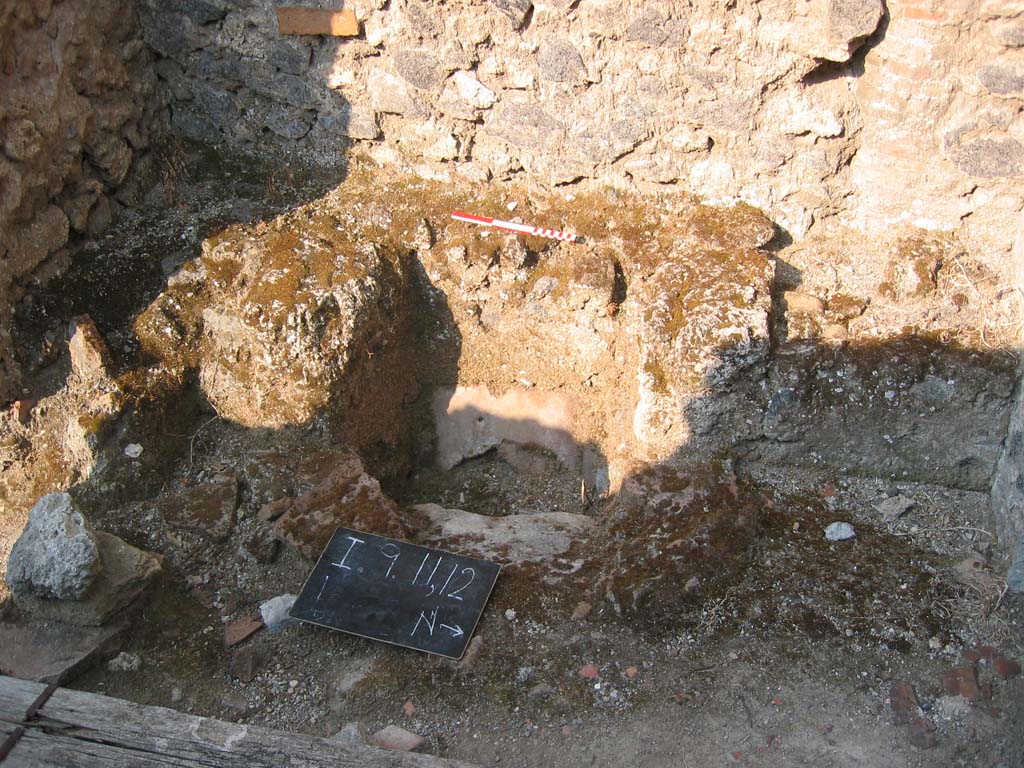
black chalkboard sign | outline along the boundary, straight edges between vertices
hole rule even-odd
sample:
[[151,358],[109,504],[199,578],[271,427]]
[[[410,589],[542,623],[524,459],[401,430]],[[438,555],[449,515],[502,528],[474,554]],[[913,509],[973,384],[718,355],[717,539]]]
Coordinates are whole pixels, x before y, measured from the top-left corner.
[[325,548],[289,614],[293,618],[376,640],[454,658],[462,657],[502,566],[494,563],[339,527]]

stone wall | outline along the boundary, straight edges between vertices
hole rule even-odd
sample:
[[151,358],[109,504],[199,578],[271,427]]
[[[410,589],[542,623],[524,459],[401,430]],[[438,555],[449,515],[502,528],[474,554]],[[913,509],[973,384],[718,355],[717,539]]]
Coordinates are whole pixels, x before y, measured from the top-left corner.
[[143,19],[175,127],[189,135],[263,147],[271,145],[327,151],[343,149],[349,139],[384,162],[406,161],[428,176],[460,173],[479,180],[525,175],[550,186],[594,179],[643,189],[682,187],[712,198],[740,197],[764,209],[797,238],[817,222],[835,217],[866,229],[906,222],[929,228],[964,228],[964,236],[997,261],[1008,254],[1014,218],[1024,207],[1019,183],[1024,170],[1024,4],[1018,0],[814,0],[650,2],[634,0],[457,0],[443,4],[416,0],[351,0],[364,32],[359,38],[279,37],[271,0],[145,0]]
[[[280,37],[271,0],[140,0],[146,41],[158,56],[156,67],[171,125],[190,138],[224,141],[256,151],[297,150],[325,158],[353,150],[440,180],[458,174],[480,182],[524,178],[544,186],[601,183],[644,191],[683,189],[713,200],[743,199],[761,208],[796,240],[831,223],[888,235],[895,226],[954,231],[959,241],[1006,286],[1019,285],[1024,256],[1021,216],[1024,209],[1024,0],[698,0],[662,2],[647,0],[347,0],[362,24],[359,38]],[[1006,452],[996,477],[996,504],[1005,545],[1020,537],[1024,505],[1011,501],[1024,458]],[[309,0],[308,4],[340,8],[341,2]],[[866,239],[863,259],[879,257]]]
[[[1012,561],[1007,578],[1009,588],[1016,593],[1024,593],[1024,388],[1018,378],[1015,407],[1010,419],[1002,453],[994,474],[991,492],[993,511],[1000,543],[1004,551],[1010,552]],[[1024,265],[1024,220],[1020,220],[1014,248],[1014,265],[1020,270]],[[1017,272],[1015,283],[1018,287],[1024,284],[1024,274]],[[1018,373],[1022,372],[1018,355]]]
[[992,492],[993,509],[1000,541],[1007,551],[1014,551],[1016,577],[1011,579],[1010,588],[1016,592],[1024,592],[1024,400],[1018,393],[1018,400],[1010,422],[1002,456],[996,469]]
[[110,197],[128,177],[133,162],[149,142],[147,109],[156,88],[149,54],[140,37],[132,4],[103,0],[84,2],[52,2],[48,0],[0,0],[0,403],[18,394],[18,380],[9,333],[10,314],[27,281],[60,266],[67,241],[78,233],[97,234],[106,227],[119,204]]

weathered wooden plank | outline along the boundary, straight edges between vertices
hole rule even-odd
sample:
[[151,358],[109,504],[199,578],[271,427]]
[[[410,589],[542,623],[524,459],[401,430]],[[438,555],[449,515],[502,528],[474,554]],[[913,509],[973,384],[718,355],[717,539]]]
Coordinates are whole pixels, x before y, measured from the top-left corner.
[[[106,696],[60,688],[45,702],[36,721],[15,748],[12,765],[51,768],[75,765],[83,768],[121,766],[163,766],[170,768],[187,765],[211,768],[277,768],[281,766],[306,766],[313,768],[471,768],[467,765],[430,756],[392,752],[367,746],[338,743],[325,739],[190,715],[159,707],[144,706]],[[19,722],[44,686],[0,675],[0,721]]]
[[40,683],[31,682],[5,676],[0,676],[0,720],[17,723],[21,722],[29,708],[46,686]]
[[355,36],[359,34],[359,23],[352,9],[335,10],[299,7],[278,7],[276,10],[280,35],[312,35]]
[[78,768],[186,768],[194,765],[215,766],[219,763],[205,763],[197,764],[165,754],[154,754],[99,742],[93,742],[56,733],[49,733],[36,729],[29,729],[18,742],[1,768],[52,768],[71,766]]

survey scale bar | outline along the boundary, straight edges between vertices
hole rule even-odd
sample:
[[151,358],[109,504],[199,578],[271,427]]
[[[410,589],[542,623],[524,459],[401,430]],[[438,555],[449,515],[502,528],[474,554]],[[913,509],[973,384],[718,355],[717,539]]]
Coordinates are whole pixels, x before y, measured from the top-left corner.
[[583,238],[573,233],[547,228],[539,227],[491,218],[478,216],[456,211],[451,214],[453,219],[485,226],[489,226],[509,231],[569,242],[583,243]]

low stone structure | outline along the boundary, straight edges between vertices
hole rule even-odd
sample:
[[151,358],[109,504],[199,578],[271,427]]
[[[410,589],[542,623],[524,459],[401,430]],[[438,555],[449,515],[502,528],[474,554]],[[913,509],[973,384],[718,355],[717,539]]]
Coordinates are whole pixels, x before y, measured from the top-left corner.
[[567,554],[574,544],[587,539],[595,524],[593,519],[584,515],[562,512],[523,514],[496,518],[456,509],[446,509],[434,504],[413,505],[407,512],[409,519],[416,522],[409,527],[416,531],[416,541],[423,544],[451,548],[463,554],[508,564],[545,563]]
[[343,222],[326,210],[322,215],[309,209],[279,219],[273,229],[236,225],[204,243],[202,257],[185,265],[169,282],[169,289],[136,321],[136,330],[145,349],[170,367],[196,370],[204,393],[221,415],[248,426],[279,426],[306,422],[352,387],[353,373],[369,350],[375,352],[391,343],[401,329],[407,309],[406,287],[409,277],[399,253],[384,245],[353,239]]
[[[346,202],[337,192],[274,221],[230,227],[204,244],[135,325],[143,345],[178,388],[195,381],[219,415],[252,429],[328,423],[330,438],[361,452],[373,474],[400,474],[438,448],[444,467],[504,443],[541,443],[572,468],[579,456],[599,457],[602,492],[617,489],[635,460],[676,462],[739,447],[747,458],[986,489],[991,481],[1003,550],[1021,538],[1019,425],[1009,419],[1018,372],[993,349],[1020,343],[1016,335],[986,336],[990,308],[1004,315],[1024,268],[1021,10],[1019,3],[822,0],[735,4],[535,0],[352,2],[363,33],[353,39],[280,35],[270,0],[141,0],[127,9],[99,0],[87,8],[59,2],[0,3],[0,139],[0,400],[18,397],[15,358],[6,335],[10,312],[27,283],[57,271],[73,233],[96,235],[140,191],[131,174],[147,145],[154,111],[179,135],[269,155],[342,165],[365,189]],[[92,324],[81,318],[71,330],[71,366],[78,392],[46,469],[66,484],[112,463],[107,443],[128,399]],[[562,246],[452,227],[446,214],[469,204],[584,233],[585,244]],[[0,426],[0,460],[16,469],[1,484],[40,489],[25,462],[32,409],[22,400],[14,424]],[[438,391],[492,405],[449,446],[451,419],[430,419]],[[519,399],[534,409],[558,399],[563,412],[543,427],[496,422]],[[836,232],[864,233],[843,259],[831,252],[791,265],[801,241],[811,250]],[[365,158],[439,183],[408,180],[378,188]],[[48,429],[57,418],[45,397],[38,410]],[[290,500],[266,499],[299,510],[312,486]],[[688,193],[732,204],[728,209],[702,205]],[[227,513],[213,536],[222,538],[233,522]]]

